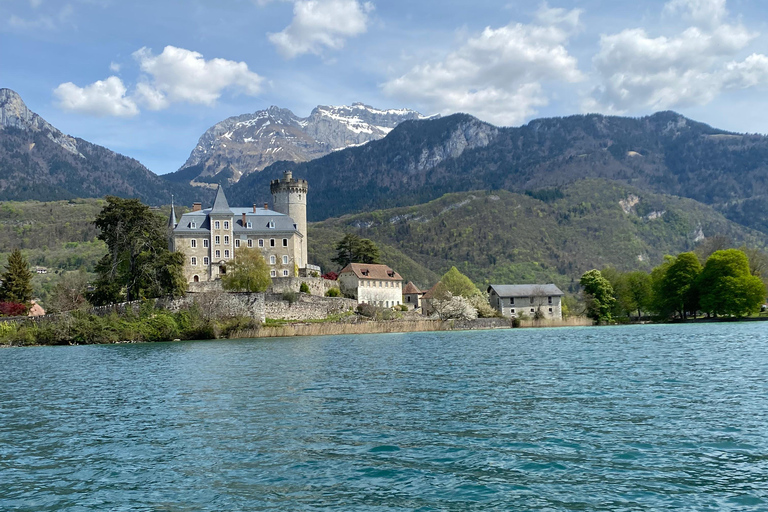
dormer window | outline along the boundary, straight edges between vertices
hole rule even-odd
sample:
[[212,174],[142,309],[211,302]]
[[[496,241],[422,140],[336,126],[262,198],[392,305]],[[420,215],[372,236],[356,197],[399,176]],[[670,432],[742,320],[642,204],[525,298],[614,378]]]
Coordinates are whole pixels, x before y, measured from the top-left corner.
[[272,229],[276,228],[275,227],[274,221],[269,221],[268,226],[268,228]]
[[387,273],[389,277],[394,277],[394,272],[392,271],[388,271]]
[[361,270],[362,275],[367,276],[369,275],[369,271],[366,269],[362,269],[364,270]]
[[247,224],[247,228],[250,229],[252,228],[252,222],[248,221]]
[[192,229],[196,229],[196,222],[191,222],[190,224],[190,228]]

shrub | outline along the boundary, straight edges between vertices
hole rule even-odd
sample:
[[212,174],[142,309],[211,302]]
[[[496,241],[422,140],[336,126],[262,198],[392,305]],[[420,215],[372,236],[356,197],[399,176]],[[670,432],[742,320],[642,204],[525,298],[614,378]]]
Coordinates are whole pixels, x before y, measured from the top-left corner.
[[145,341],[170,341],[179,337],[180,331],[178,326],[172,315],[165,313],[157,313],[151,318],[143,322],[141,332],[142,336]]
[[302,282],[300,286],[300,292],[303,293],[310,293],[310,289],[307,283],[306,282]]
[[0,302],[0,316],[12,317],[19,316],[26,316],[27,312],[27,305],[21,303],[9,302]]
[[404,304],[402,304],[398,306],[398,309],[401,311],[409,311],[410,308],[406,305]]
[[341,292],[339,288],[334,287],[327,290],[325,294],[326,297],[341,297]]
[[298,297],[297,293],[289,290],[282,293],[282,300],[286,301],[291,305],[297,301]]
[[334,281],[338,279],[338,274],[335,272],[329,272],[327,273],[322,275],[322,278],[328,280],[332,280]]

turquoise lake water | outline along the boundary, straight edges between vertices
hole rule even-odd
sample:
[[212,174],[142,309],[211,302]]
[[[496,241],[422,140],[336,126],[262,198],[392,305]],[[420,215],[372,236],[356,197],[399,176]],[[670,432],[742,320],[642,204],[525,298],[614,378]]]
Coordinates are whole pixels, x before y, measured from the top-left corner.
[[589,510],[768,510],[768,323],[541,329],[195,342],[157,344],[0,349],[0,511],[175,511],[342,510],[346,511]]

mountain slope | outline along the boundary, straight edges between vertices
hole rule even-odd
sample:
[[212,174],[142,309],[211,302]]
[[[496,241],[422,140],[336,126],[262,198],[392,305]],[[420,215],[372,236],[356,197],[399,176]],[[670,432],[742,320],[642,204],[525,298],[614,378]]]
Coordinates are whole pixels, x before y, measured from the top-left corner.
[[[311,224],[309,232],[310,258],[331,269],[332,245],[327,240],[337,240],[344,232],[354,232],[408,255],[416,264],[440,275],[455,265],[477,283],[510,283],[555,282],[565,290],[575,291],[579,277],[587,270],[611,265],[621,270],[650,269],[660,263],[664,255],[690,250],[706,237],[724,234],[736,243],[763,248],[768,246],[768,236],[731,222],[710,207],[692,200],[647,192],[640,189],[606,181],[589,179],[576,182],[559,190],[551,189],[529,195],[498,191],[477,191],[449,194],[426,204],[345,216]],[[416,280],[422,288],[434,283]]]
[[[560,187],[584,178],[602,178],[617,181],[651,191],[689,197],[713,206],[734,220],[768,232],[768,136],[728,133],[685,118],[673,112],[661,112],[644,118],[631,118],[591,115],[536,120],[517,128],[497,128],[465,115],[455,115],[440,119],[402,123],[385,138],[360,148],[351,148],[302,164],[277,163],[235,185],[236,193],[244,197],[274,178],[287,168],[310,183],[309,210],[313,220],[365,210],[421,203],[450,192],[499,189],[521,192],[549,187]],[[461,151],[444,152],[452,136],[460,133],[467,127],[482,131],[486,138],[480,143],[469,142]]]
[[18,94],[8,89],[0,89],[0,200],[54,200],[81,197],[99,197],[110,194],[125,197],[137,197],[150,204],[168,204],[173,193],[179,201],[190,203],[199,196],[209,194],[185,185],[172,184],[158,177],[137,161],[81,139],[65,135],[38,115],[28,109]]
[[273,106],[268,109],[229,118],[213,126],[202,135],[187,161],[177,172],[164,177],[169,180],[181,182],[216,183],[234,183],[245,175],[259,171],[278,161],[304,162],[323,156],[333,151],[359,145],[382,138],[400,123],[406,120],[424,118],[420,113],[406,109],[381,110],[359,103],[349,106],[317,106],[307,118],[300,118],[289,110]]

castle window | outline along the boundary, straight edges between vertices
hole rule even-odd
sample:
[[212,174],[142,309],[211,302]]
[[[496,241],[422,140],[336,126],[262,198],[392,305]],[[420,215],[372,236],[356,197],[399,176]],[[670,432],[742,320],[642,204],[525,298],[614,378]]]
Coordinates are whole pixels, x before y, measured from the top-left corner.
[[247,227],[249,229],[253,228],[252,227],[252,222],[248,221],[247,224],[246,228]]
[[548,310],[550,314],[553,313],[553,308],[548,308]]
[[269,221],[268,226],[270,229],[274,229],[275,227],[274,221]]
[[276,270],[271,270],[270,272],[270,276],[272,277],[276,277],[277,275]]
[[225,250],[224,252],[224,256],[225,258],[229,258],[230,256],[230,252],[229,250]]
[[204,257],[203,262],[205,266],[209,265],[209,259],[208,257]]
[[224,221],[224,229],[227,230],[229,229],[229,223],[228,221]]
[[283,264],[288,264],[289,260],[289,257],[287,255],[283,255],[282,260]]
[[289,271],[287,270],[283,270],[283,276],[287,277],[289,275]]
[[191,265],[196,266],[197,264],[197,258],[195,257],[191,257]]
[[196,229],[196,222],[191,222],[190,224],[190,228],[192,229]]
[[204,239],[203,242],[203,246],[204,248],[208,248],[209,246],[209,241],[208,239]]
[[220,223],[219,221],[215,221],[214,225],[215,229],[220,229]]
[[534,308],[531,308],[530,311],[531,313],[535,313],[535,312]]
[[270,247],[275,247],[276,243],[275,244],[275,239],[270,239]]
[[215,256],[216,258],[220,258],[221,256],[221,252],[220,250],[216,250],[215,252]]
[[510,304],[512,307],[515,303],[515,302],[514,298],[510,298]]
[[235,239],[235,248],[239,248],[240,246],[240,239]]
[[226,236],[225,234],[224,239],[224,245],[229,245],[229,236]]
[[515,310],[513,307],[510,311],[511,314],[515,314]]
[[195,248],[197,247],[197,243],[196,239],[191,239],[191,248]]
[[214,240],[215,245],[220,245],[220,236],[216,235],[218,236],[215,236],[215,242]]
[[530,300],[530,303],[531,305],[534,304],[534,298],[532,295],[529,300]]
[[219,272],[221,275],[225,275],[226,273],[226,266],[223,265],[219,267]]
[[551,296],[549,296],[548,299],[548,304],[552,304],[553,302],[553,300]]
[[254,247],[253,246],[253,240],[249,239],[248,241],[247,239],[247,246],[250,248]]
[[258,242],[258,246],[261,248],[265,247],[264,246],[264,241],[263,239],[259,239]]
[[286,238],[285,237],[282,241],[282,243],[283,247],[287,247],[288,245],[288,239]]
[[276,265],[276,256],[274,255],[270,255],[270,264],[274,265],[275,263]]

